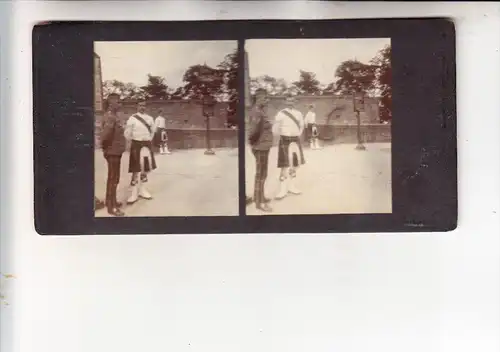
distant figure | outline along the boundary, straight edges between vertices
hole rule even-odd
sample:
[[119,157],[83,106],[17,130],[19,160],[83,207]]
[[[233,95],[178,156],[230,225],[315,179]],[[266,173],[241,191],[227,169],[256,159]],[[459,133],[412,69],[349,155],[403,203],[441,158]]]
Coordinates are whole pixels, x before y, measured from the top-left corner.
[[105,204],[109,214],[116,216],[122,216],[125,214],[120,210],[121,204],[117,199],[117,189],[120,179],[121,161],[122,155],[126,149],[126,141],[124,135],[124,128],[118,114],[120,107],[120,96],[113,93],[109,95],[105,104],[106,112],[104,116],[104,122],[101,137],[102,150],[108,166],[108,172],[106,188],[106,197]]
[[306,136],[310,145],[310,148],[314,150],[315,149],[320,149],[319,141],[318,137],[319,135],[316,123],[316,114],[314,111],[314,106],[315,105],[311,104],[308,107],[308,111],[305,116],[306,132]]
[[158,115],[155,120],[156,131],[155,136],[155,145],[159,150],[160,154],[170,154],[167,143],[168,142],[168,138],[166,126],[166,120],[162,115],[162,109],[160,109]]
[[253,115],[251,120],[249,142],[256,161],[256,170],[254,186],[254,199],[257,209],[267,212],[273,211],[268,204],[271,201],[265,197],[265,184],[268,173],[268,162],[270,150],[273,145],[273,134],[272,130],[273,124],[269,117],[267,109],[268,98],[267,97],[267,91],[263,89],[257,89],[255,96],[255,101]]
[[131,141],[130,150],[129,171],[132,175],[130,184],[131,188],[131,194],[127,202],[130,204],[135,203],[139,197],[146,199],[151,199],[153,198],[144,185],[148,182],[148,175],[152,170],[156,169],[156,163],[153,150],[152,140],[156,131],[155,123],[153,117],[145,113],[146,109],[146,105],[144,101],[138,102],[138,112],[129,117],[126,126],[124,136]]
[[280,176],[280,187],[275,199],[282,199],[289,193],[297,195],[302,193],[295,184],[296,172],[300,165],[306,164],[300,138],[304,130],[304,119],[302,113],[294,107],[295,103],[295,98],[289,94],[286,100],[287,107],[276,114],[273,132],[279,136],[278,157],[278,162],[277,166],[281,169]]

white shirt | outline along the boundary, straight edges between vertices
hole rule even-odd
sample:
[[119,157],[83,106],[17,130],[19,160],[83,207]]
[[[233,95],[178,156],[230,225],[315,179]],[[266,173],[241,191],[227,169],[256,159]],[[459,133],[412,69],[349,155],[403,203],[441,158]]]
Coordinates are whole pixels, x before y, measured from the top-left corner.
[[[275,118],[275,122],[273,128],[274,133],[279,135],[286,136],[299,136],[302,134],[304,127],[304,118],[301,112],[295,109],[291,108],[287,108],[278,112]],[[300,128],[290,117],[285,114],[285,110],[286,111],[291,114],[299,123]]]
[[155,120],[155,124],[156,128],[161,128],[165,129],[166,127],[166,119],[164,117],[160,116],[157,116]]
[[308,124],[315,124],[316,122],[316,116],[315,112],[309,110],[305,116],[305,123]]
[[139,116],[152,128],[150,133],[145,125],[140,121],[132,115],[129,118],[126,125],[124,135],[128,140],[145,141],[151,141],[156,131],[155,121],[152,117],[146,114],[138,113],[133,114]]

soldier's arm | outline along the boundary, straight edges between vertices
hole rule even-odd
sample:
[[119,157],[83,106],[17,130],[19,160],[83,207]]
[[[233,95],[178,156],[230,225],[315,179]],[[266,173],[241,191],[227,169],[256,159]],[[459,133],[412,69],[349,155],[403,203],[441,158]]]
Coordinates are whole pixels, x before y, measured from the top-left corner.
[[251,144],[256,137],[259,132],[258,129],[260,120],[262,117],[260,114],[256,113],[254,114],[252,114],[250,118],[249,129],[249,140]]
[[103,126],[101,134],[101,141],[107,141],[112,138],[113,129],[116,122],[116,118],[114,115],[110,114],[105,114],[104,117],[103,122]]

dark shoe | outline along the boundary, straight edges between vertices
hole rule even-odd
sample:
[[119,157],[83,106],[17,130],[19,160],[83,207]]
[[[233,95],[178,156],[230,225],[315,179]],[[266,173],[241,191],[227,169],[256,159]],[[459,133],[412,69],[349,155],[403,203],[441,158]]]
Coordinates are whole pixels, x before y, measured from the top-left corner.
[[95,210],[99,210],[105,208],[105,206],[104,202],[103,202],[97,198],[95,198],[94,202],[94,206]]
[[123,203],[121,202],[116,201],[115,204],[117,208],[121,208],[123,205]]
[[267,204],[265,203],[264,203],[257,205],[256,208],[265,212],[272,212],[272,208]]
[[125,215],[119,208],[110,208],[112,209],[108,209],[108,213],[111,215],[118,216],[116,217],[121,217]]
[[264,203],[270,203],[271,201],[271,199],[264,197]]
[[246,204],[247,206],[253,203],[253,198],[251,197],[246,197]]

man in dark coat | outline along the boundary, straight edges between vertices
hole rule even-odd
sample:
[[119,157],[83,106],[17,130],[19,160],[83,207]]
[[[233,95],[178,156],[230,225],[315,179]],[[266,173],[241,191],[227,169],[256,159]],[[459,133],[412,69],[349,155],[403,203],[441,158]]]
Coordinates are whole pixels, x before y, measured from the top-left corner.
[[256,170],[254,186],[254,199],[257,209],[267,212],[273,211],[268,204],[270,200],[265,197],[265,184],[268,173],[268,162],[270,150],[273,144],[272,122],[267,114],[268,102],[267,91],[263,89],[257,89],[255,96],[255,100],[250,127],[249,142],[256,161]]
[[105,203],[109,214],[116,216],[125,216],[120,208],[122,204],[117,199],[117,187],[120,180],[121,158],[126,149],[126,140],[124,136],[124,129],[123,124],[118,115],[120,107],[120,97],[116,94],[110,94],[107,99],[106,105],[107,105],[101,137],[103,153],[108,165],[108,173],[106,189],[106,198]]

